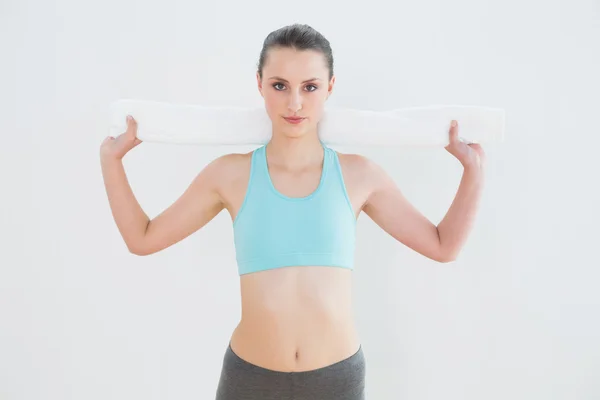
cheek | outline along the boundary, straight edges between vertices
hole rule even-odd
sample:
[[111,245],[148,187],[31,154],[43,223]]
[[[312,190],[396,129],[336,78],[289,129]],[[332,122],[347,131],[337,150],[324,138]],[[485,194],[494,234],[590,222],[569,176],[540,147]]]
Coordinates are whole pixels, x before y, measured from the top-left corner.
[[[288,106],[286,97],[280,93],[266,90],[263,94],[263,98],[266,111],[271,116],[283,114],[287,113],[287,106]],[[311,94],[306,94],[303,100],[303,110],[305,113],[309,113],[312,119],[317,121],[321,119],[324,111],[326,97],[320,98],[316,92]]]
[[326,99],[315,96],[311,102],[310,105],[311,105],[311,109],[314,115],[319,117],[320,118],[323,114],[325,109]]
[[271,92],[264,94],[264,101],[265,107],[269,110],[278,108],[282,102],[280,98]]
[[285,104],[281,100],[276,98],[278,96],[265,96],[264,101],[264,105],[266,112],[273,123],[276,124],[282,123],[281,116],[286,114],[287,112]]
[[281,106],[278,105],[276,101],[273,101],[273,99],[268,99],[266,95],[264,103],[265,107],[267,113],[271,118],[280,114],[281,112]]

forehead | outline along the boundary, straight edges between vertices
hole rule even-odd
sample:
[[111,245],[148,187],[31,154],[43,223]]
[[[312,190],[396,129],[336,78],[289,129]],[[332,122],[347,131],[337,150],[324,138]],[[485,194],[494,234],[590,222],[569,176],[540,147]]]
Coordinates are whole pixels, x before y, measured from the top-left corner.
[[314,77],[318,77],[327,80],[328,75],[328,71],[325,58],[323,54],[314,50],[297,50],[289,48],[278,48],[269,50],[266,62],[263,69],[263,76],[267,79],[275,75],[288,80],[302,80]]

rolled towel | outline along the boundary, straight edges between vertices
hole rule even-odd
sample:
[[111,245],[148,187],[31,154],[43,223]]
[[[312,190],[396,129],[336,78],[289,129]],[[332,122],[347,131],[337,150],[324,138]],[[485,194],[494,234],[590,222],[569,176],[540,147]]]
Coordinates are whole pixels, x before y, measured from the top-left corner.
[[[326,109],[318,126],[318,133],[321,141],[326,144],[345,145],[406,146],[446,146],[449,142],[449,132],[451,120],[458,120],[460,138],[467,142],[486,144],[502,142],[504,138],[505,120],[505,111],[499,108],[455,105],[433,105],[429,106],[403,108],[386,111],[378,111],[336,108]],[[137,137],[142,141],[181,144],[212,145],[262,145],[270,140],[272,133],[272,122],[264,108],[221,106],[207,106],[129,99],[121,99],[110,104],[110,136],[117,136],[126,130],[126,115],[132,115],[138,123]]]

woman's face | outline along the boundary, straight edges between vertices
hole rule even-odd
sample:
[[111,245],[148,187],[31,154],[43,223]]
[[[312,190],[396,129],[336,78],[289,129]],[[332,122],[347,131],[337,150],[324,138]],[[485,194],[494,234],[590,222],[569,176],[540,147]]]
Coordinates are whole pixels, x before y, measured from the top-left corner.
[[[323,114],[325,102],[332,91],[335,77],[329,80],[329,72],[325,58],[322,53],[311,50],[298,50],[287,48],[270,49],[262,72],[263,77],[262,82],[257,72],[257,78],[259,90],[265,102],[266,110],[273,124],[273,131],[282,133],[289,137],[297,137],[309,132],[315,132],[317,125]],[[303,117],[302,121],[295,124],[288,121],[285,117]]]

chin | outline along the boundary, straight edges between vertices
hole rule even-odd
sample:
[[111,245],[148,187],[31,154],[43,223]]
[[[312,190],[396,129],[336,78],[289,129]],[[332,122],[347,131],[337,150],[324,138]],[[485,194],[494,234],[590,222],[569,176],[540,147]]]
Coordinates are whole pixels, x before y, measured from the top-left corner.
[[306,135],[306,131],[304,130],[300,130],[286,129],[282,131],[283,135],[288,138],[298,138],[302,137]]

